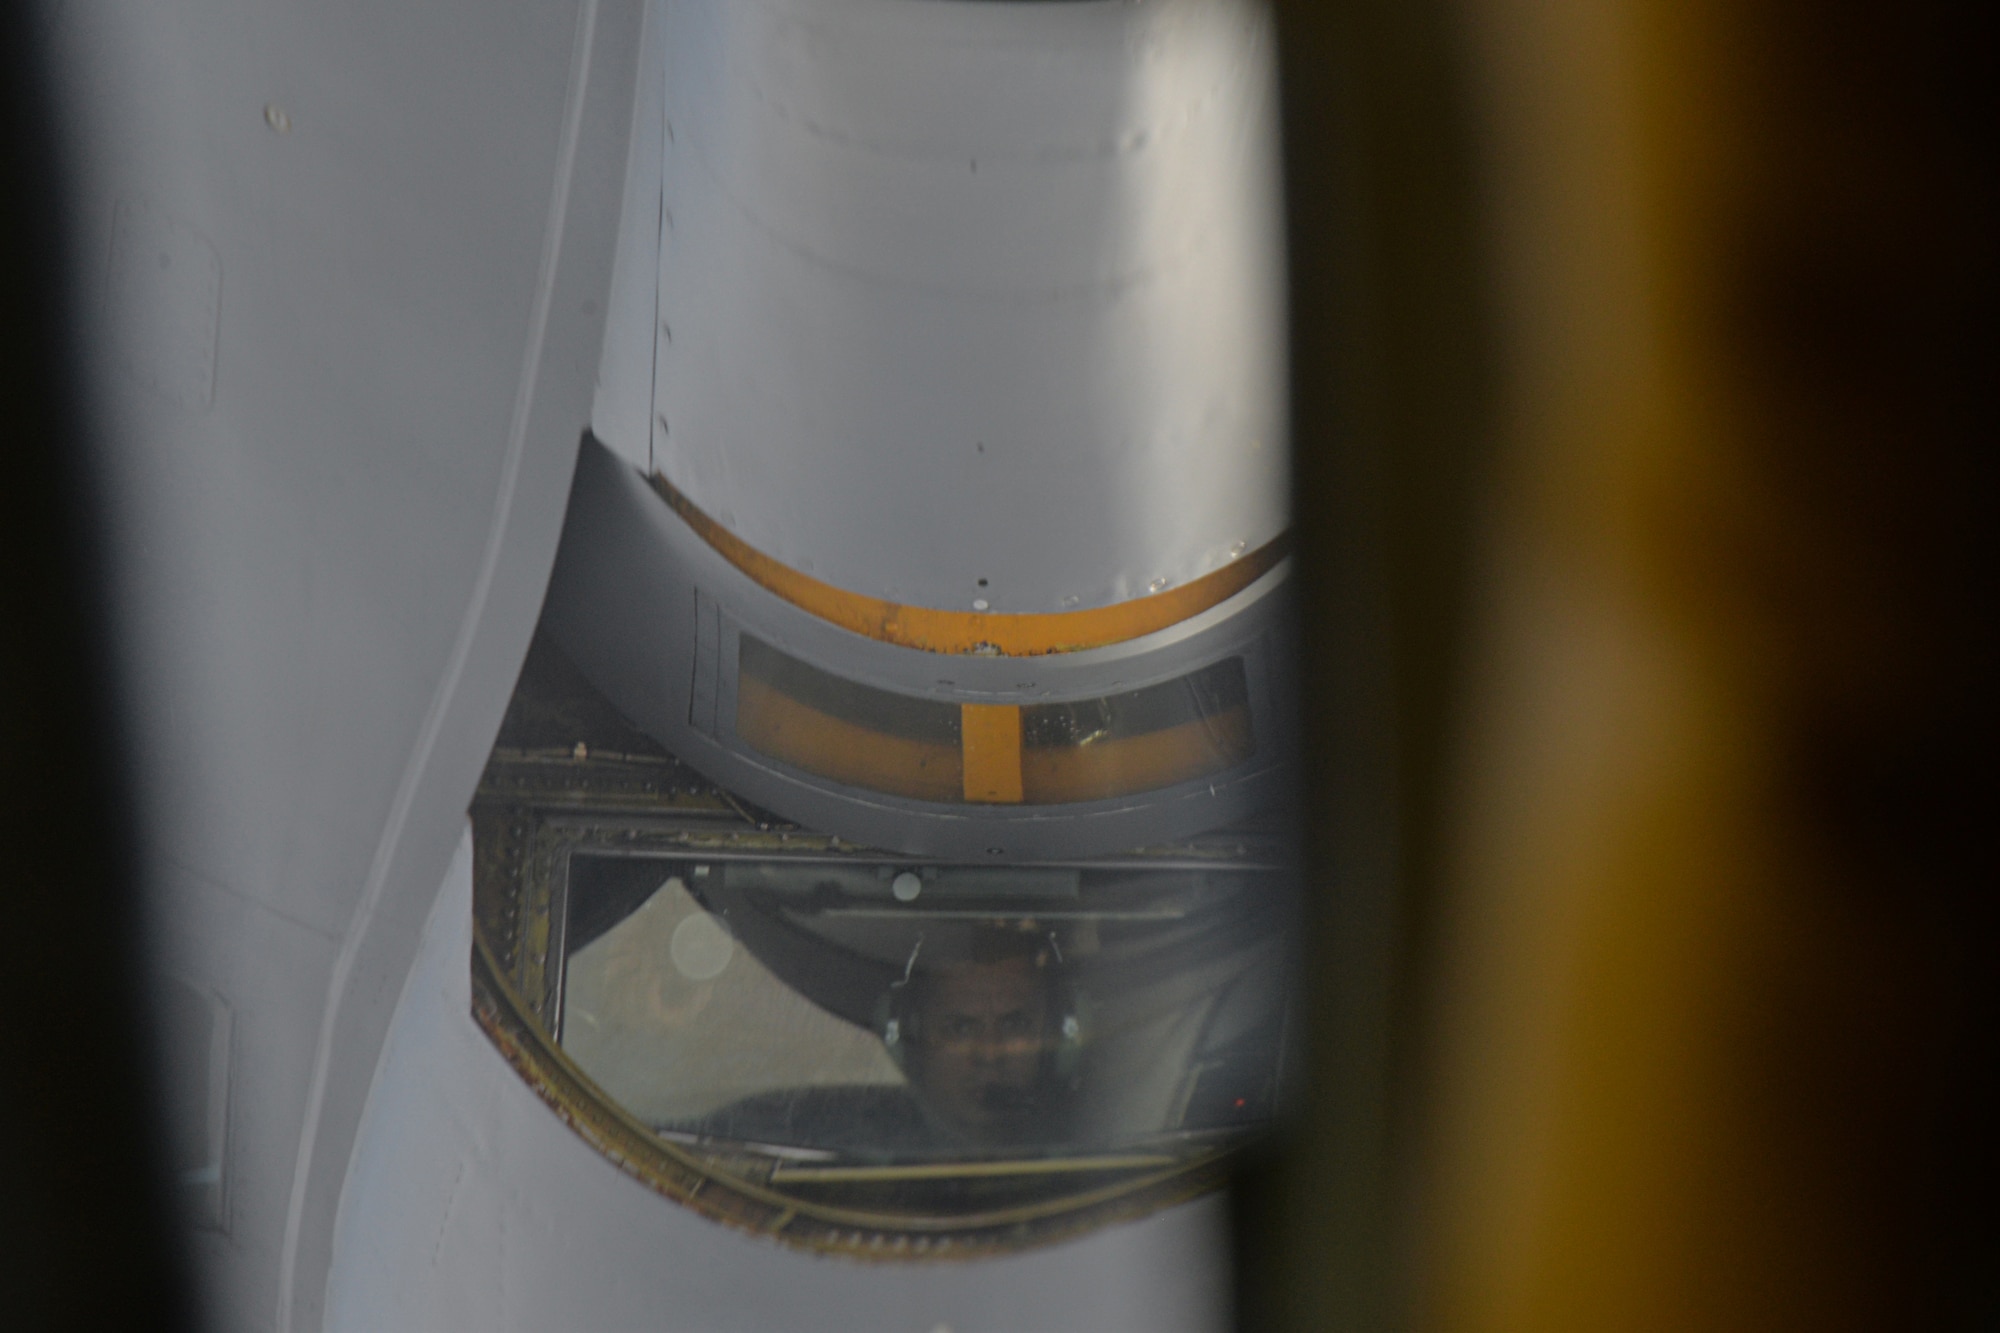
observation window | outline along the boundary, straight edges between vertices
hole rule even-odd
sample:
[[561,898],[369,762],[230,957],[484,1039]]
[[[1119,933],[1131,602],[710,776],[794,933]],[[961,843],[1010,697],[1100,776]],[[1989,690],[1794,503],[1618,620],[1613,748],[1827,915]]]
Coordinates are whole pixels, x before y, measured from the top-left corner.
[[[1061,864],[961,866],[854,847],[752,811],[625,727],[548,646],[539,642],[475,802],[475,1013],[503,1051],[579,1132],[655,1187],[717,1217],[817,1247],[914,1257],[1012,1249],[1148,1211],[1217,1184],[1230,1150],[1266,1125],[1278,1100],[1289,990],[1292,874],[1276,828],[1243,827],[1169,847]],[[1070,744],[1080,729],[1144,737],[1188,721],[1139,692],[1088,707],[1023,708],[1022,739]]]

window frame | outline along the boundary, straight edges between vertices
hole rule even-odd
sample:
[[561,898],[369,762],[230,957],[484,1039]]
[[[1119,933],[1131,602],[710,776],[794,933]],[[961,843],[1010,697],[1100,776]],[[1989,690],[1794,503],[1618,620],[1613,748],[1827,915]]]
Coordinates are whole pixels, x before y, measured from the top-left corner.
[[[471,957],[473,1018],[521,1077],[582,1138],[647,1186],[711,1219],[816,1252],[885,1260],[955,1259],[1014,1252],[1074,1237],[1198,1197],[1225,1184],[1232,1160],[1259,1132],[1242,1130],[1165,1163],[1128,1154],[1103,1172],[1119,1177],[1076,1192],[981,1212],[940,1215],[853,1207],[802,1196],[767,1183],[777,1161],[712,1145],[675,1142],[637,1120],[581,1070],[559,1044],[570,857],[634,852],[711,860],[808,858],[919,864],[919,859],[865,849],[799,828],[752,809],[667,755],[592,753],[581,745],[572,751],[495,749],[474,799],[474,944]],[[1278,836],[1238,830],[1136,855],[1147,863],[1194,859],[1221,867],[1283,854]]]

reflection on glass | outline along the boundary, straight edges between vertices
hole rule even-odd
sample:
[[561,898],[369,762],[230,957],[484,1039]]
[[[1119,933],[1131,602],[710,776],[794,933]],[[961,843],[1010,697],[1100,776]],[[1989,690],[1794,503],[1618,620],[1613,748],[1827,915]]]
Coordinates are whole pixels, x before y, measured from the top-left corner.
[[1033,705],[1022,708],[1022,774],[1026,801],[1046,804],[1101,799],[1168,786],[1218,773],[1249,760],[1254,752],[1243,660],[1231,657],[1176,680],[1112,696],[1071,703]]
[[[677,876],[663,879],[649,862],[630,866],[594,858],[580,859],[577,866],[605,870],[595,882],[586,870],[572,888],[572,899],[611,887],[607,897],[619,898],[618,870],[645,869],[656,888],[621,920],[602,922],[602,933],[580,945],[573,934],[565,970],[561,1042],[572,1058],[629,1111],[656,1127],[690,1122],[775,1089],[829,1086],[895,1086],[904,1080],[894,1063],[870,1035],[832,1016],[780,982],[753,956],[737,947],[725,924],[702,909]],[[571,912],[571,929],[598,924]]]
[[641,1120],[670,1137],[750,1145],[780,1160],[776,1177],[802,1184],[951,1171],[951,1163],[1037,1163],[1036,1170],[1125,1166],[1261,1123],[1272,1111],[1285,991],[1280,878],[1273,870],[935,867],[798,860],[701,861],[671,857],[577,854],[570,861],[560,1042],[581,1069]]

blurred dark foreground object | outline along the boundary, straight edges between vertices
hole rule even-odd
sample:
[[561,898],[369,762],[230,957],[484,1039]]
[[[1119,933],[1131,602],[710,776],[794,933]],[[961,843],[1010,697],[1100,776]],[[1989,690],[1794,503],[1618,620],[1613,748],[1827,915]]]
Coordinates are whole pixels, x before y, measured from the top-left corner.
[[1990,543],[2000,366],[1994,7],[1935,3],[1750,4],[1299,1],[1282,5],[1300,546],[1307,580],[1319,852],[1311,1093],[1289,1139],[1239,1191],[1239,1264],[1245,1329],[1973,1329],[2000,1325],[1994,1197],[1981,1169],[1996,1115],[1993,826],[1996,666]]
[[148,1060],[139,897],[132,869],[131,819],[121,768],[85,444],[72,363],[71,294],[62,289],[64,237],[43,74],[28,5],[0,5],[0,437],[5,440],[6,471],[0,486],[0,829],[9,947],[0,971],[0,1287],[0,1325],[8,1329],[179,1329],[192,1327],[181,1257],[162,1180]]

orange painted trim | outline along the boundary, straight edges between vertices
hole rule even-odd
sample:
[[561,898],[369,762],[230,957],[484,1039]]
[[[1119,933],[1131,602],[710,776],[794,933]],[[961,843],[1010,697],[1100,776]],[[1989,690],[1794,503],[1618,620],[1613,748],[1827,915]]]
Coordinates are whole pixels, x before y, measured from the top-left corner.
[[[931,744],[888,735],[822,712],[749,675],[739,676],[736,726],[737,736],[757,752],[844,784],[924,801],[955,803],[971,790],[971,780],[963,775],[961,747]],[[1018,738],[1015,787],[1019,785]]]
[[839,589],[765,555],[723,528],[657,473],[650,482],[669,505],[710,546],[759,585],[800,608],[841,627],[884,642],[937,653],[1030,656],[1077,651],[1127,641],[1160,631],[1222,603],[1273,568],[1288,553],[1288,532],[1227,565],[1182,586],[1110,606],[1069,612],[1015,614],[948,611],[900,604]]
[[1023,799],[1022,725],[1019,705],[961,705],[963,795],[967,802],[1019,804]]

